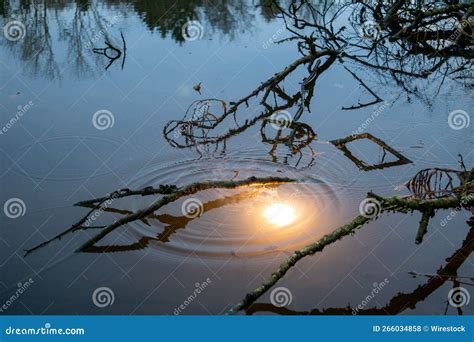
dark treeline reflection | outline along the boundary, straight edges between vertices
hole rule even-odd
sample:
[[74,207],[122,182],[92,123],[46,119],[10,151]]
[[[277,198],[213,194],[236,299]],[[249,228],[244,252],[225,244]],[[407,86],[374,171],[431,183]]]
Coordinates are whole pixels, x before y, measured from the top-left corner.
[[[75,74],[79,76],[90,74],[102,63],[91,53],[92,47],[103,47],[105,41],[120,44],[120,25],[123,20],[136,15],[150,31],[155,32],[162,37],[170,37],[181,44],[185,40],[182,33],[183,25],[192,20],[198,20],[203,26],[204,40],[216,32],[230,39],[252,28],[256,18],[262,18],[268,22],[277,15],[271,0],[222,0],[209,2],[204,0],[89,0],[0,0],[0,19],[2,27],[12,20],[20,21],[26,27],[23,38],[14,42],[2,39],[0,44],[5,45],[18,59],[29,62],[26,69],[36,75],[40,74],[52,78],[60,77],[60,60],[66,59],[68,64],[75,66]],[[66,47],[58,46],[65,43]]]
[[[198,20],[211,26],[210,28],[231,36],[236,33],[252,26],[252,22],[258,15],[267,20],[271,20],[277,15],[272,0],[220,0],[211,2],[203,0],[91,0],[0,0],[0,14],[5,18],[15,17],[21,18],[37,16],[37,8],[43,8],[57,10],[69,8],[77,8],[75,15],[85,15],[93,16],[100,13],[101,9],[113,7],[126,13],[132,10],[139,16],[150,30],[158,30],[163,37],[170,36],[177,41],[184,41],[181,31],[182,26],[189,20]],[[88,11],[88,14],[82,13]]]
[[[181,30],[182,26],[188,21],[193,20],[198,20],[204,23],[208,23],[212,28],[232,37],[236,33],[242,31],[251,26],[256,14],[259,14],[252,9],[260,3],[258,2],[235,0],[222,0],[210,2],[203,0],[166,0],[162,1],[148,0],[130,2],[135,10],[140,16],[148,28],[152,30],[157,29],[163,37],[170,36],[177,41],[184,41]],[[271,14],[266,11],[262,12],[267,18],[271,18]],[[108,3],[124,1],[113,1],[107,0]]]
[[[443,147],[447,160],[434,167],[435,159],[407,180],[409,169],[400,170],[398,178],[384,178],[381,184],[373,172],[366,177],[370,183],[359,181],[363,177],[331,154],[329,146],[315,145],[319,135],[334,139],[319,143],[329,143],[359,169],[367,173],[414,162],[417,168],[427,163],[414,153],[406,152],[410,142],[401,141],[409,134],[441,146],[441,142],[430,137],[438,134],[437,121],[426,127],[425,113],[412,121],[412,113],[422,107],[410,105],[413,97],[429,107],[442,103],[434,100],[445,83],[453,88],[472,87],[473,31],[471,26],[474,4],[410,1],[286,1],[256,0],[136,1],[92,1],[2,2],[3,21],[17,20],[25,25],[24,38],[15,42],[5,41],[5,46],[17,56],[28,61],[35,72],[55,76],[61,74],[57,60],[65,60],[81,74],[105,63],[93,59],[108,57],[104,44],[126,48],[118,41],[123,35],[133,41],[133,35],[124,28],[134,25],[156,33],[149,41],[159,40],[159,35],[183,42],[182,26],[195,19],[203,25],[206,40],[215,31],[231,39],[244,31],[263,27],[262,22],[274,20],[284,33],[278,43],[291,43],[298,55],[259,82],[253,82],[224,98],[201,98],[189,103],[182,116],[170,115],[162,129],[165,140],[174,148],[195,150],[206,166],[191,166],[194,160],[167,167],[163,158],[159,168],[147,169],[156,159],[151,159],[142,167],[135,159],[119,156],[122,163],[140,172],[133,175],[131,185],[75,204],[88,210],[83,217],[59,233],[47,232],[49,238],[25,251],[25,257],[65,237],[86,230],[92,234],[74,252],[81,253],[122,253],[154,248],[164,255],[182,260],[183,252],[197,256],[195,249],[186,247],[196,241],[205,257],[240,257],[233,247],[251,245],[266,253],[290,251],[293,241],[285,237],[282,251],[271,239],[277,234],[264,232],[263,246],[252,229],[245,231],[229,224],[229,236],[207,230],[215,225],[207,217],[199,223],[201,215],[212,211],[219,222],[233,217],[233,211],[224,211],[226,206],[240,203],[260,193],[255,187],[306,184],[320,184],[324,190],[310,190],[316,203],[319,224],[333,228],[325,237],[315,233],[316,241],[296,251],[259,287],[233,306],[231,312],[295,314],[400,314],[412,309],[450,282],[456,289],[466,277],[457,273],[474,249],[474,232],[472,226],[461,247],[444,262],[440,259],[445,247],[425,263],[425,267],[441,265],[436,274],[420,273],[415,276],[428,277],[428,281],[410,292],[406,283],[386,304],[360,309],[351,307],[311,308],[298,311],[255,302],[282,279],[299,260],[323,252],[324,248],[389,214],[411,215],[416,211],[420,218],[412,243],[419,245],[436,231],[437,212],[444,210],[471,211],[474,171],[459,153],[459,169],[449,160],[465,147],[455,138]],[[336,129],[319,125],[332,115],[324,114],[325,100],[333,108],[343,104],[335,96],[324,99],[321,92],[329,84],[322,79],[328,75],[333,80],[345,75],[359,85],[342,110],[357,114],[361,110],[367,126],[351,127],[353,134],[340,138],[348,128],[335,122]],[[251,129],[258,131],[247,141],[250,153],[254,147],[271,155],[271,168],[264,158],[255,158],[243,148],[236,149],[227,141]],[[204,200],[188,211],[185,204],[191,196],[215,189],[219,197]],[[373,145],[374,157],[369,159],[350,144],[356,141]],[[392,117],[367,130],[369,114],[372,121],[384,110]],[[385,253],[392,263],[401,254],[397,246],[385,245]],[[121,233],[130,225],[137,225],[126,242],[111,237]],[[394,193],[395,187],[409,192],[388,198],[369,191],[374,187],[384,193]],[[324,286],[315,282],[305,294],[309,299]],[[399,111],[390,108],[402,95],[408,98]],[[346,204],[359,214],[340,226],[347,215]],[[327,207],[317,207],[320,200],[334,207],[326,216],[321,215]],[[151,126],[149,140],[150,144],[156,144],[156,125]],[[400,128],[394,122],[423,127],[417,130]],[[464,99],[457,97],[448,101],[446,107],[456,101],[464,108]],[[245,155],[234,163],[228,151]],[[203,243],[208,239],[216,242],[217,250]],[[442,116],[443,105],[433,111],[434,116]],[[367,192],[367,197],[359,203],[358,192]],[[131,301],[142,295],[130,290]],[[224,197],[222,190],[240,190]],[[249,217],[258,219],[261,213],[252,211]],[[448,120],[445,128],[459,129]],[[407,264],[413,253],[391,275]],[[228,295],[234,283],[222,289]],[[342,253],[335,260],[355,255]],[[293,173],[298,169],[308,169],[309,173]],[[279,197],[272,192],[270,196],[272,203]],[[137,47],[135,53],[151,53]],[[304,236],[302,230],[288,235]],[[327,183],[325,174],[335,173]],[[149,200],[132,202],[147,195]],[[120,22],[132,17],[128,26]],[[255,138],[261,140],[263,147],[258,147]],[[104,212],[111,214],[95,221]],[[143,98],[134,97],[134,105]],[[392,143],[406,149],[399,151]],[[394,177],[395,170],[385,174]],[[243,232],[242,239],[234,231]],[[142,268],[146,278],[149,270]],[[182,173],[181,167],[191,169]],[[254,176],[264,172],[266,177]],[[344,201],[337,196],[340,190]]]

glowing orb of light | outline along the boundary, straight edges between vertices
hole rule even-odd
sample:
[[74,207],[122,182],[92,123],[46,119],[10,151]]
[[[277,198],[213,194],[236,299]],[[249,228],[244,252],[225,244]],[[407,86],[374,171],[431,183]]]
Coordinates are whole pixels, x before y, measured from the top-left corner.
[[275,203],[270,205],[266,207],[263,213],[264,218],[269,222],[274,225],[280,226],[284,226],[290,224],[295,220],[296,216],[294,208],[286,204],[279,203]]

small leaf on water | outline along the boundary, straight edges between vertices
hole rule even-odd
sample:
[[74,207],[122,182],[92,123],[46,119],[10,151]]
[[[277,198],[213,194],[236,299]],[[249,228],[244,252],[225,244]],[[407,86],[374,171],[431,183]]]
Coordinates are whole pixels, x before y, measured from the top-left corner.
[[200,95],[201,93],[201,82],[200,82],[193,87],[195,91],[199,93]]

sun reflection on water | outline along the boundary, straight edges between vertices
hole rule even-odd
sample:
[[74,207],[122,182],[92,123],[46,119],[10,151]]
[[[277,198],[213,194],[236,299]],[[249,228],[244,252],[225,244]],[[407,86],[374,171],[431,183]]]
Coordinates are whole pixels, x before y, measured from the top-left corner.
[[264,209],[263,214],[264,218],[270,223],[274,225],[282,227],[292,223],[295,221],[296,215],[295,211],[293,207],[287,204],[281,203],[275,203],[268,206]]
[[211,189],[200,193],[198,198],[202,204],[201,215],[192,218],[182,214],[182,201],[168,207],[155,215],[157,220],[150,220],[151,223],[158,222],[153,226],[142,224],[135,239],[143,239],[142,235],[153,236],[153,242],[150,246],[172,258],[177,258],[192,252],[202,257],[226,257],[230,256],[245,257],[255,257],[278,252],[294,251],[321,237],[330,231],[334,219],[341,206],[333,192],[322,183],[295,183],[276,186],[254,187],[232,190]]

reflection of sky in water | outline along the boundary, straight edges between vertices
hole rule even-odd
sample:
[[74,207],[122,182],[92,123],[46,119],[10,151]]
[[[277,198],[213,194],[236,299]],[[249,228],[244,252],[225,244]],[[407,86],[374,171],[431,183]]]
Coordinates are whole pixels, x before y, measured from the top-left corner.
[[[363,173],[326,141],[349,135],[368,118],[373,109],[369,108],[348,112],[340,108],[369,97],[354,79],[339,66],[335,66],[318,80],[316,93],[311,105],[311,113],[304,113],[303,121],[311,125],[320,139],[312,144],[317,156],[314,167],[294,169],[295,159],[290,159],[287,166],[274,162],[255,127],[231,139],[224,154],[205,155],[198,161],[194,150],[173,149],[163,138],[162,129],[169,120],[180,119],[193,100],[213,97],[230,102],[247,94],[255,87],[299,56],[292,43],[264,46],[281,27],[281,22],[257,6],[260,2],[223,1],[217,11],[209,2],[179,1],[141,1],[126,3],[118,1],[73,2],[65,1],[34,12],[12,11],[2,2],[0,13],[10,13],[1,20],[29,18],[25,38],[16,44],[0,40],[0,117],[2,125],[10,120],[19,107],[32,101],[33,105],[7,133],[0,135],[0,185],[3,199],[20,196],[27,204],[27,215],[17,220],[1,219],[0,268],[3,283],[9,286],[28,274],[61,257],[84,239],[87,233],[79,233],[49,247],[32,258],[22,259],[20,251],[66,228],[85,211],[70,204],[127,186],[139,187],[164,183],[184,184],[197,180],[255,176],[273,173],[283,176],[320,181],[324,189],[317,199],[294,205],[297,211],[303,207],[306,227],[316,234],[330,231],[353,216],[366,192],[372,189],[386,195],[421,168],[436,166],[457,168],[458,152],[463,154],[466,165],[472,165],[472,126],[459,132],[447,128],[447,117],[452,110],[472,107],[472,94],[448,81],[438,96],[430,97],[431,107],[393,86],[380,86],[369,71],[359,70],[385,100],[399,99],[386,107],[367,130],[413,160],[414,164]],[[125,253],[75,255],[44,273],[24,301],[41,313],[56,297],[55,304],[46,313],[70,313],[73,306],[78,313],[97,313],[90,302],[91,290],[103,284],[113,287],[121,306],[109,308],[111,313],[169,313],[189,292],[186,286],[213,276],[213,288],[199,299],[213,313],[218,313],[255,286],[285,258],[289,248],[283,244],[295,230],[283,228],[274,236],[264,234],[245,250],[265,256],[255,259],[212,240],[212,227],[218,220],[225,229],[218,233],[222,240],[246,236],[238,228],[246,218],[237,214],[257,209],[260,219],[265,208],[243,201],[210,211],[174,234],[167,246],[154,242],[149,248]],[[389,216],[328,248],[322,254],[303,260],[283,284],[293,290],[295,307],[344,306],[367,293],[365,287],[384,278],[388,268],[396,277],[378,301],[383,302],[395,292],[412,289],[421,280],[407,278],[406,271],[415,270],[433,272],[459,245],[464,235],[467,213],[455,217],[448,230],[440,230],[419,249],[413,242],[419,218],[414,216]],[[105,73],[106,59],[89,51],[87,43],[93,41],[94,47],[104,47],[104,38],[94,39],[98,31],[115,21],[106,33],[112,43],[119,44],[122,31],[127,43],[127,58],[123,72],[117,62]],[[154,221],[149,227],[140,222],[105,242],[127,244],[145,235],[154,236],[165,224]],[[186,21],[199,19],[203,26],[202,40],[182,41],[181,28]],[[99,132],[92,124],[92,114],[101,109],[112,111],[115,121],[113,127]],[[441,292],[417,309],[416,313],[441,312],[445,293]],[[373,145],[355,145],[357,156],[371,163],[379,151]],[[191,257],[167,257],[163,251],[190,245],[198,251]],[[297,90],[305,72],[298,70],[284,82],[288,89]],[[226,252],[226,258],[216,262],[204,260],[207,252]],[[419,82],[428,97],[434,93],[431,84]],[[178,214],[179,206],[171,206],[160,214]],[[200,306],[189,308],[188,313],[206,313]],[[297,246],[310,239],[291,236]],[[132,204],[138,208],[149,199],[140,199]],[[468,264],[459,270],[459,274],[469,273]],[[23,308],[14,306],[10,313],[23,312]],[[107,213],[100,219],[107,220],[117,216]],[[200,82],[202,95],[192,88]],[[257,229],[258,225],[246,225],[244,229]],[[232,211],[232,220],[221,220]],[[331,193],[337,194],[337,209]],[[279,163],[287,151],[282,148]],[[251,108],[243,116],[254,115]]]
[[[304,184],[300,183],[269,187],[250,187],[240,191],[222,190],[206,191],[190,199],[201,204],[192,215],[183,214],[182,208],[189,207],[189,199],[184,199],[159,211],[146,222],[134,221],[131,225],[129,250],[147,245],[154,253],[164,258],[183,258],[191,253],[201,257],[218,258],[214,262],[220,262],[230,256],[247,257],[256,257],[263,256],[265,261],[269,254],[277,252],[290,252],[302,247],[314,240],[315,236],[322,236],[331,231],[326,224],[336,212],[339,203],[335,193],[329,190],[327,184],[320,183]],[[127,205],[115,204],[120,208],[127,208]],[[143,201],[138,200],[139,206],[143,206]],[[143,235],[149,238],[143,240]],[[120,250],[126,249],[121,245]]]

